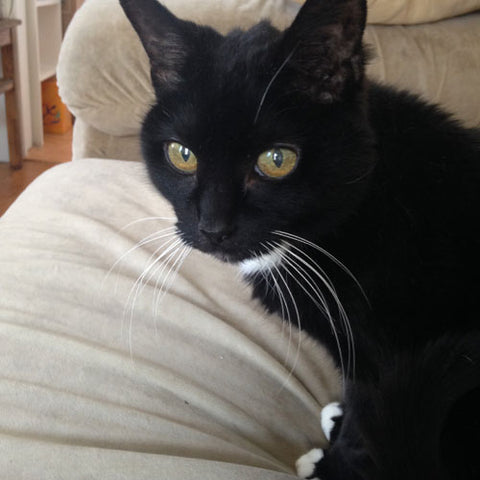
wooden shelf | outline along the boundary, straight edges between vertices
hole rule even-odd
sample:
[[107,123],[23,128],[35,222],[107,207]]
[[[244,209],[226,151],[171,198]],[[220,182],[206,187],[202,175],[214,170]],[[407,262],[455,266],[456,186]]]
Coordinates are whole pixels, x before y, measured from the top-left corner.
[[61,0],[36,0],[36,3],[37,7],[42,7],[47,6],[56,5],[61,3]]
[[21,24],[20,20],[12,19],[0,19],[0,47],[11,44],[11,29]]
[[2,94],[13,89],[14,87],[14,81],[11,79],[0,79],[0,94]]
[[15,73],[15,61],[14,38],[13,31],[21,22],[17,20],[8,19],[0,20],[0,45],[2,69],[4,77],[0,79],[0,94],[5,95],[5,106],[7,125],[7,131],[10,167],[15,168],[21,168],[22,164],[21,149],[18,125],[18,108],[15,87],[19,77]]
[[10,29],[21,24],[21,21],[16,19],[0,19],[0,32],[6,30],[6,29]]
[[27,35],[30,54],[29,60],[31,112],[32,118],[32,139],[34,145],[41,146],[44,140],[41,89],[41,82],[55,75],[62,38],[62,0],[27,0],[26,4],[28,23]]
[[53,64],[49,66],[47,65],[43,65],[39,73],[39,78],[41,83],[42,82],[56,75],[56,63]]

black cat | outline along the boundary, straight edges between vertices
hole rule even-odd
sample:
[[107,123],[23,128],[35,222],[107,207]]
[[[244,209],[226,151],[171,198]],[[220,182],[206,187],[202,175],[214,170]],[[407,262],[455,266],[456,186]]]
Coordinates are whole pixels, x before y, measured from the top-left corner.
[[157,101],[143,122],[142,137],[143,152],[151,179],[176,210],[178,231],[186,243],[226,261],[237,263],[267,308],[277,312],[326,344],[345,376],[344,405],[329,405],[321,419],[332,446],[326,451],[313,450],[298,463],[299,475],[327,479],[480,479],[480,302],[479,243],[480,205],[480,134],[463,128],[441,110],[405,93],[368,81],[363,74],[367,57],[362,41],[367,9],[364,0],[307,0],[290,27],[282,33],[265,21],[247,31],[235,30],[224,37],[212,29],[178,19],[154,0],[119,0],[148,53]]

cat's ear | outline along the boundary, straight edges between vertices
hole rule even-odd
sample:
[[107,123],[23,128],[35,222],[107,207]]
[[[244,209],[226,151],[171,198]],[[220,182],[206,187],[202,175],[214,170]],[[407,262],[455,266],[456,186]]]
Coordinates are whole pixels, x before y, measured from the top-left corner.
[[126,15],[139,37],[150,60],[152,80],[155,88],[160,87],[173,86],[180,81],[179,73],[185,63],[189,51],[188,30],[190,23],[180,20],[156,0],[119,0]]
[[366,0],[307,0],[290,27],[285,31],[282,43],[283,56],[291,55],[289,62],[289,68],[294,74],[293,82],[296,88],[318,102],[329,103],[342,98],[344,94],[363,80],[365,57],[362,45],[362,38],[366,21]]

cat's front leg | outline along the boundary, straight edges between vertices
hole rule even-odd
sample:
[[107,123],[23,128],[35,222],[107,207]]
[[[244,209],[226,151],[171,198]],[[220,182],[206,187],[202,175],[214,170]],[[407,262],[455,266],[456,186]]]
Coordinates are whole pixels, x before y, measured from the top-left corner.
[[324,407],[321,412],[321,424],[323,432],[325,436],[329,442],[333,442],[337,435],[340,427],[341,421],[343,417],[343,408],[339,402],[331,402]]
[[[337,436],[343,414],[343,409],[339,402],[331,402],[324,407],[321,412],[321,426],[324,434],[328,441],[332,442]],[[299,458],[296,463],[297,474],[300,478],[309,479],[320,478],[316,475],[321,462],[324,461],[325,451],[319,448],[314,448]]]
[[315,480],[359,480],[363,478],[360,472],[364,471],[367,460],[363,449],[356,434],[356,428],[349,416],[344,416],[344,407],[337,402],[332,402],[323,408],[321,414],[321,425],[324,433],[330,444],[329,448],[325,449],[316,448],[311,450],[297,460],[296,464],[297,474],[300,478]]

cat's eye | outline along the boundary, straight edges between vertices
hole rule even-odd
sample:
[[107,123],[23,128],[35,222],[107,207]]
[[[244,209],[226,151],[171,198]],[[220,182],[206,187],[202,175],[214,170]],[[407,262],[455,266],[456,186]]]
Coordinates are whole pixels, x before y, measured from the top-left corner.
[[187,174],[192,174],[196,172],[197,168],[197,159],[195,155],[191,150],[177,142],[169,142],[166,148],[166,151],[168,159],[174,168],[182,173]]
[[277,147],[264,152],[257,158],[256,169],[260,175],[273,179],[280,179],[287,176],[295,170],[298,162],[298,153],[292,149],[284,147]]

